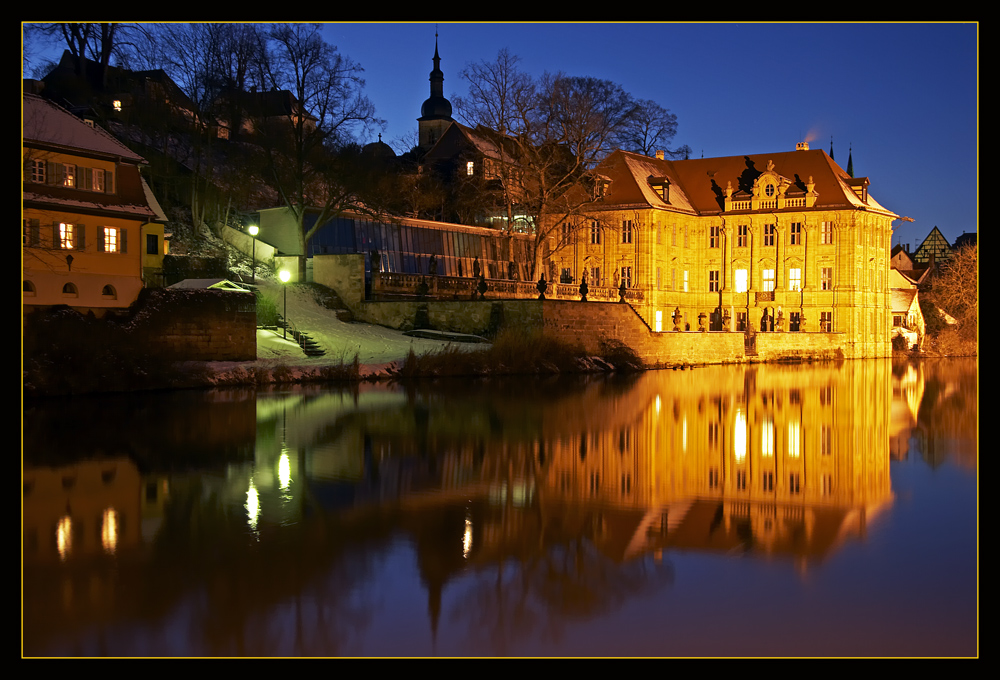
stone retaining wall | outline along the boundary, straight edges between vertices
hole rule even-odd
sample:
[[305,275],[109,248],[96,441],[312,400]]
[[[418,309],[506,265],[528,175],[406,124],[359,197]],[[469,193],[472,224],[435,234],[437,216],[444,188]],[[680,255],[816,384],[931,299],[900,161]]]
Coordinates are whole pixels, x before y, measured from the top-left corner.
[[743,332],[654,332],[628,303],[616,302],[584,302],[568,300],[490,299],[473,301],[417,299],[366,302],[363,255],[315,256],[314,276],[317,282],[334,289],[359,321],[405,330],[421,327],[480,335],[496,330],[501,326],[541,330],[545,334],[582,347],[590,353],[600,353],[602,341],[618,341],[633,349],[647,364],[660,366],[757,361],[808,361],[879,356],[874,345],[856,346],[846,342],[846,335],[839,333],[757,333],[756,338],[756,355],[746,355]]
[[140,342],[165,359],[183,361],[251,361],[257,359],[256,338],[256,301],[254,293],[216,290],[155,289],[146,291],[136,303],[134,316],[127,327],[135,342]]

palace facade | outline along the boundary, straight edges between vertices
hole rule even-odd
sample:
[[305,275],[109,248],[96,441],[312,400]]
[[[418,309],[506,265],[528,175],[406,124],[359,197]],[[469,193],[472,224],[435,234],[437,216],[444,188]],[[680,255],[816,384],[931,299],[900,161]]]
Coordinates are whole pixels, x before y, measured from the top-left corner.
[[842,334],[848,357],[890,356],[891,298],[889,279],[892,222],[900,217],[879,204],[869,193],[869,178],[853,178],[823,151],[801,143],[791,152],[671,161],[617,150],[596,168],[593,200],[584,206],[584,218],[551,233],[545,265],[549,280],[636,289],[632,305],[652,331],[697,330]]

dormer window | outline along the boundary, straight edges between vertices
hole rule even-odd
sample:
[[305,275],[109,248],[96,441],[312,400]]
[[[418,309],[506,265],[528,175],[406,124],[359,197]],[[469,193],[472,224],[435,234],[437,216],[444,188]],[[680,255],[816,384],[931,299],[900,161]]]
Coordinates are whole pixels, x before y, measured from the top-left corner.
[[649,185],[657,195],[659,197],[665,202],[670,203],[670,181],[665,177],[654,177],[652,176],[648,178]]
[[769,183],[765,185],[765,195],[770,198],[774,196],[775,188],[773,184]]
[[610,181],[605,179],[598,179],[594,185],[593,196],[594,200],[600,200],[606,198],[610,192]]

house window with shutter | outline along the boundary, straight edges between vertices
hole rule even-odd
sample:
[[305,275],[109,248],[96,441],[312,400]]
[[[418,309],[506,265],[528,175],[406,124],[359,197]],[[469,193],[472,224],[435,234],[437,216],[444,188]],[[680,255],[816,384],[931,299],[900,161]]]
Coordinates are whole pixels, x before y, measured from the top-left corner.
[[105,172],[101,169],[93,169],[91,175],[91,183],[89,188],[93,191],[105,192]]
[[111,253],[119,252],[120,246],[120,230],[112,227],[103,227],[103,243],[102,252]]
[[46,161],[34,159],[30,161],[30,181],[37,183],[46,183]]
[[58,231],[58,244],[61,249],[74,249],[74,225],[65,223],[59,223],[57,227]]
[[72,164],[62,164],[63,170],[63,178],[62,185],[66,187],[76,187],[76,166]]

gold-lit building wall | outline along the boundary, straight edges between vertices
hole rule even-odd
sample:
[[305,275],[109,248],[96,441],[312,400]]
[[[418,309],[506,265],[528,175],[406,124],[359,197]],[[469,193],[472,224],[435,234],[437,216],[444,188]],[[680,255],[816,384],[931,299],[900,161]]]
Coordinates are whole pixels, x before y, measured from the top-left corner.
[[[748,324],[758,331],[778,330],[779,313],[784,332],[838,333],[849,357],[891,356],[891,324],[890,256],[893,220],[899,217],[876,203],[867,193],[867,179],[851,180],[822,151],[796,151],[746,158],[747,167],[768,158],[768,170],[751,172],[753,194],[737,195],[727,181],[751,184],[740,158],[670,162],[616,151],[596,172],[607,173],[607,194],[584,206],[584,215],[551,232],[547,242],[548,274],[579,282],[585,274],[589,284],[634,290],[629,301],[653,332],[674,330],[674,312],[679,314],[678,330],[743,330]],[[710,180],[713,192],[701,185]]]

